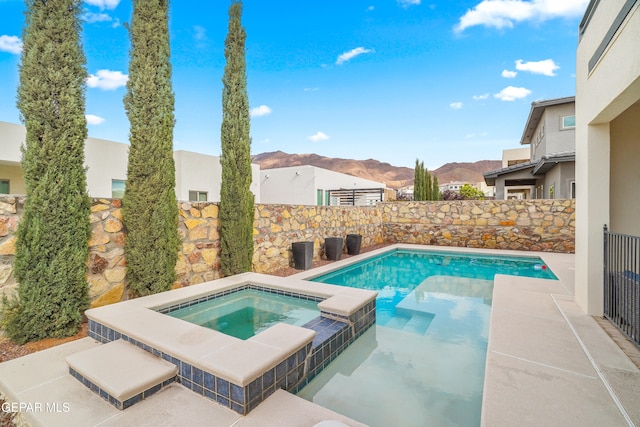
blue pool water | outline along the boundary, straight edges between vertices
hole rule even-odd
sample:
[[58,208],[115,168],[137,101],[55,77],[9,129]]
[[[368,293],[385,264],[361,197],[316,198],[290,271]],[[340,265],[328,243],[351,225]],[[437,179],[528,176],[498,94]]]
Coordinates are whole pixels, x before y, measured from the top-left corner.
[[246,339],[260,332],[277,323],[286,323],[301,326],[321,315],[316,302],[252,289],[246,289],[169,312],[168,315],[242,339]]
[[377,290],[377,326],[369,330],[298,394],[307,399],[372,426],[480,426],[480,417],[494,274],[505,274],[552,279],[557,279],[538,257],[514,257],[451,253],[441,251],[395,250],[310,280],[345,286]]

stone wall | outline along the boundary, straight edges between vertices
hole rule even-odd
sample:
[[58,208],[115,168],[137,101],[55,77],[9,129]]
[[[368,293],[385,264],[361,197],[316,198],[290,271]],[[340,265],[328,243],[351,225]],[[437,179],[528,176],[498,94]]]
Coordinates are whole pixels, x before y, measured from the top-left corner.
[[[117,199],[94,199],[91,211],[91,222],[93,226],[92,238],[89,243],[90,253],[88,268],[88,279],[92,308],[120,301],[127,298],[125,291],[126,260],[124,254],[124,230],[121,211],[121,201]],[[181,248],[176,266],[177,279],[173,288],[186,286],[216,279],[221,277],[219,259],[220,246],[218,212],[218,204],[194,202],[181,202],[179,206],[179,236],[181,240]]]
[[[314,241],[314,259],[319,260],[323,255],[322,247],[325,237],[343,237],[351,233],[363,234],[363,247],[387,242],[541,251],[574,252],[575,200],[529,200],[520,201],[387,202],[376,206],[356,207],[281,205],[255,205],[253,271],[267,273],[292,265],[291,243],[298,241]],[[93,227],[87,268],[90,295],[93,307],[113,303],[127,298],[125,277],[126,265],[124,250],[125,229],[122,222],[121,201],[117,199],[93,199],[90,218]],[[175,288],[220,278],[220,230],[218,204],[203,202],[180,202],[179,234],[182,242],[176,269],[177,275]],[[24,197],[0,196],[0,294],[14,289],[16,285],[13,269],[13,258],[15,251],[15,232],[24,204]]]
[[24,204],[24,197],[4,196],[0,196],[0,298],[6,292],[12,290],[17,286],[14,278],[13,267],[13,258],[15,251],[15,234],[19,220],[21,216]]
[[[127,298],[125,277],[126,273],[126,260],[124,254],[124,244],[125,232],[122,220],[121,199],[92,199],[90,221],[92,225],[92,235],[89,241],[90,252],[87,269],[91,306],[96,307],[116,302]],[[180,207],[179,235],[181,239],[181,249],[176,267],[177,280],[173,287],[179,287],[211,280],[221,277],[219,261],[220,242],[219,238],[218,205],[213,203],[181,202]],[[24,196],[16,197],[2,196],[0,200],[0,295],[14,290],[17,285],[13,271],[13,259],[15,251],[15,233],[24,205]]]
[[565,200],[454,201],[426,202],[385,203],[379,205],[383,216],[383,231],[387,242],[480,248],[492,248],[530,251],[575,252],[575,199]]
[[349,206],[345,207],[335,206],[270,205],[257,205],[254,222],[254,245],[253,268],[255,272],[269,272],[292,265],[292,257],[291,244],[297,241],[314,241],[314,259],[318,259],[324,254],[321,250],[325,237],[341,237],[345,238],[347,234],[363,234],[362,246],[365,247],[384,242],[384,237],[382,231],[382,217],[380,209],[374,206]]

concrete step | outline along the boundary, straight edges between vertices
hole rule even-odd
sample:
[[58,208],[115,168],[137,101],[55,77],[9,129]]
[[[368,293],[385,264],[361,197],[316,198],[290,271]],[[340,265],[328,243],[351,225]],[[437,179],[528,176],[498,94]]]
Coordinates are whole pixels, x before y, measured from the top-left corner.
[[70,355],[66,359],[71,375],[118,409],[123,410],[146,398],[175,381],[178,370],[176,366],[149,353],[123,340],[116,340],[94,348]]

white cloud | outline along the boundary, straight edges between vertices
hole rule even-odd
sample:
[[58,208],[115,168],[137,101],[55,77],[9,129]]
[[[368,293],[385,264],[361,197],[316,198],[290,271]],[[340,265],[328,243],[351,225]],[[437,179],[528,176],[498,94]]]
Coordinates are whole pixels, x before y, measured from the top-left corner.
[[107,22],[112,21],[112,17],[107,14],[103,13],[99,13],[85,12],[81,17],[81,19],[87,23],[103,22]]
[[370,49],[366,49],[362,47],[358,47],[356,48],[351,50],[340,55],[337,59],[336,64],[340,65],[350,60],[359,55],[373,52],[374,51]]
[[89,114],[85,115],[87,123],[87,124],[92,125],[99,125],[105,121],[105,119],[101,117],[94,115]]
[[554,71],[560,68],[552,59],[542,60],[544,61],[530,62],[524,62],[521,60],[516,60],[516,69],[522,71],[526,71],[530,72],[534,74],[541,74],[547,76],[555,76]]
[[513,100],[524,98],[530,94],[532,94],[530,90],[522,87],[518,87],[508,86],[498,93],[493,96],[503,101],[515,101]]
[[21,54],[23,44],[19,37],[16,36],[2,35],[0,37],[0,51],[8,52],[14,54]]
[[98,7],[102,10],[107,9],[111,9],[111,10],[116,8],[120,2],[120,0],[84,0],[84,2],[92,6],[94,6]]
[[373,6],[374,5],[370,6],[366,9],[369,11],[372,11],[376,8]]
[[463,107],[463,103],[461,102],[454,102],[450,104],[450,106],[451,108],[457,110],[462,108]]
[[266,105],[261,105],[252,109],[251,109],[250,113],[251,117],[258,117],[268,115],[272,112],[271,108]]
[[469,9],[460,19],[458,24],[454,27],[454,31],[461,32],[467,28],[480,25],[500,29],[513,27],[514,23],[526,21],[544,21],[556,18],[575,18],[583,15],[589,0],[483,0],[472,9]]
[[472,98],[477,101],[484,100],[488,99],[490,95],[487,92],[486,94],[480,95],[474,95]]
[[314,91],[318,91],[320,89],[317,87],[307,87],[303,89],[306,92]]
[[206,33],[206,29],[203,27],[198,25],[194,25],[193,27],[194,33],[194,39],[198,41],[203,41],[207,39]]
[[119,71],[113,71],[105,69],[103,70],[98,70],[96,75],[90,74],[87,79],[87,85],[92,88],[99,88],[105,90],[113,90],[126,85],[128,80],[128,76]]
[[518,73],[516,71],[504,70],[503,70],[501,75],[505,78],[514,78],[516,77]]
[[397,0],[397,2],[401,7],[406,8],[411,7],[409,6],[419,5],[421,4],[421,0]]
[[315,142],[324,141],[329,139],[329,136],[324,133],[325,132],[318,131],[317,133],[313,135],[308,137],[307,139],[313,142]]

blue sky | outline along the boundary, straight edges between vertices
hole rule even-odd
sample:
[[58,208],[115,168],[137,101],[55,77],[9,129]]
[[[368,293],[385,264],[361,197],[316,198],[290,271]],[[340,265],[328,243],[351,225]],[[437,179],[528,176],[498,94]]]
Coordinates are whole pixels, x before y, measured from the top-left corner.
[[[432,170],[446,163],[501,158],[502,148],[517,148],[532,101],[575,95],[575,59],[578,25],[589,0],[327,0],[245,0],[242,19],[247,33],[246,56],[249,100],[252,110],[252,154],[280,150],[291,153],[316,153],[324,156],[361,159],[372,158],[399,166],[413,166],[418,157]],[[219,155],[224,47],[230,2],[226,0],[173,1],[170,5],[170,24],[176,123],[173,148]],[[83,42],[89,74],[86,101],[89,136],[127,143],[129,126],[122,102],[128,70],[129,39],[123,23],[130,21],[131,0],[84,0]],[[19,113],[15,105],[24,7],[22,0],[0,0],[0,120],[19,124]]]

